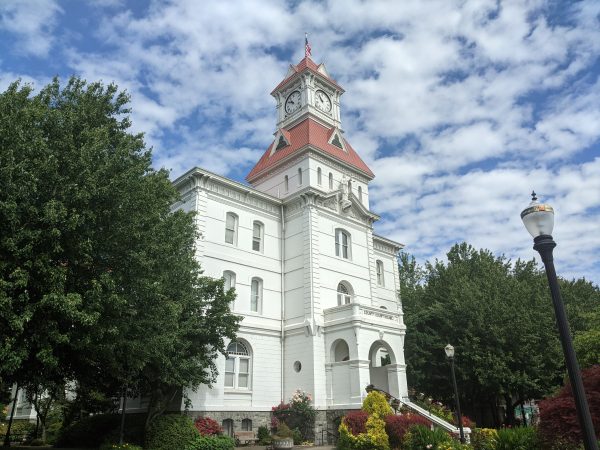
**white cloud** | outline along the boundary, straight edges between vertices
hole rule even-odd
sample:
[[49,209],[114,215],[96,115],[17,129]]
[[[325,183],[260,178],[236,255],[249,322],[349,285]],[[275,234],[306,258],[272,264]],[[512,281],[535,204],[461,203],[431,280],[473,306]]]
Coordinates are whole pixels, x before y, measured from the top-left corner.
[[[600,220],[599,198],[600,86],[596,64],[600,53],[600,3],[585,0],[563,7],[560,17],[548,15],[553,4],[540,0],[521,2],[383,1],[301,1],[288,4],[274,0],[229,2],[210,0],[153,1],[146,11],[129,11],[127,2],[104,0],[97,10],[99,26],[90,28],[90,38],[103,42],[104,48],[90,52],[75,41],[62,51],[68,68],[89,80],[114,81],[132,94],[135,131],[145,131],[147,141],[154,146],[155,165],[171,168],[175,177],[197,164],[222,174],[242,178],[270,143],[275,126],[274,101],[267,95],[283,77],[290,62],[297,62],[303,55],[304,31],[309,31],[315,61],[326,60],[328,69],[348,91],[342,98],[342,119],[347,138],[376,174],[369,196],[373,210],[384,214],[378,231],[408,245],[406,249],[421,258],[441,257],[453,242],[464,240],[512,257],[532,258],[531,242],[518,217],[534,188],[557,209],[557,257],[563,260],[564,275],[584,275],[600,281],[599,242],[592,229]],[[0,26],[18,38],[29,54],[45,55],[56,42],[55,20],[63,15],[54,2],[46,2],[33,13],[13,2],[1,13]],[[23,33],[4,18],[11,16],[26,24]]]
[[55,1],[51,0],[3,0],[0,4],[0,30],[16,35],[16,39],[13,51],[41,57],[46,56],[55,41],[53,34],[57,19],[57,15],[63,11]]

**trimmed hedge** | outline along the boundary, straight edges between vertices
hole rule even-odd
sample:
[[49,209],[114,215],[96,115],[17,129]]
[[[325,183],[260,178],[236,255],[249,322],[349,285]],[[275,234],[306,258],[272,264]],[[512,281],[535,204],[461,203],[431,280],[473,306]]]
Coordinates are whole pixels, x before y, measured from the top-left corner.
[[190,417],[177,414],[167,414],[156,418],[152,423],[146,437],[146,442],[145,449],[150,450],[173,450],[196,449],[196,447],[190,447],[201,437],[193,422]]

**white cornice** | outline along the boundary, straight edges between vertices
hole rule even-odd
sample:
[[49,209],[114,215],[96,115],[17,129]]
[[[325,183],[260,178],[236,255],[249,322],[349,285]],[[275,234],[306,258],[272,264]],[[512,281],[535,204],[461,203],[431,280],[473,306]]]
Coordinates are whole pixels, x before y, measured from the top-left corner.
[[396,242],[381,236],[373,234],[373,239],[374,247],[376,250],[395,255],[406,246],[401,243]]

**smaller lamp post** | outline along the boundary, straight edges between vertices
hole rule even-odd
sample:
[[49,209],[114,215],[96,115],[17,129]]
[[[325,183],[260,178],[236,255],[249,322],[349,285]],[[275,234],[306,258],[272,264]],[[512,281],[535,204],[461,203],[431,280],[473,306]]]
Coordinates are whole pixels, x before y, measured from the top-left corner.
[[399,399],[397,398],[393,398],[391,402],[391,406],[394,410],[397,415],[398,412],[399,407],[400,409],[400,403],[401,403]]
[[447,357],[450,362],[451,366],[451,373],[453,384],[455,398],[457,417],[461,443],[465,443],[464,430],[463,432],[462,417],[460,407],[457,384],[455,375],[454,362],[454,347],[449,344],[444,349]]
[[532,191],[532,201],[521,213],[521,218],[526,228],[534,239],[534,249],[538,251],[544,264],[550,289],[561,342],[580,424],[583,434],[584,446],[586,450],[599,450],[590,413],[579,367],[574,349],[568,322],[558,282],[553,260],[553,250],[556,245],[551,234],[554,226],[554,210],[549,204],[540,204],[537,200],[536,194]]

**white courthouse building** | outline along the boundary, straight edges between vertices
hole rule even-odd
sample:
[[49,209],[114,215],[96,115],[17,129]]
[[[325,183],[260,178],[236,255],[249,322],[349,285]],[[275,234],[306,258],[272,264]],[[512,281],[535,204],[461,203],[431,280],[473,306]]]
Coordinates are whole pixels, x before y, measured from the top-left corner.
[[373,234],[373,223],[380,218],[370,210],[369,183],[375,176],[344,137],[340,117],[342,89],[330,75],[323,64],[317,65],[308,56],[296,65],[291,65],[284,79],[270,94],[276,99],[277,117],[273,142],[247,176],[248,186],[196,167],[174,181],[182,199],[174,208],[195,212],[199,235],[197,254],[206,275],[225,278],[226,287],[235,288],[237,296],[231,311],[243,317],[236,341],[229,343],[229,357],[221,357],[217,364],[220,376],[212,387],[202,386],[195,392],[189,392],[192,414],[212,417],[223,424],[227,432],[252,429],[269,424],[271,407],[289,399],[297,388],[312,394],[318,412],[317,430],[345,410],[360,408],[367,385],[371,383],[399,398],[408,396],[403,348],[405,329],[399,294],[397,254],[403,245]]
[[[400,300],[397,255],[403,245],[373,234],[373,224],[379,217],[369,209],[369,183],[375,176],[344,137],[340,120],[341,96],[344,91],[328,73],[323,64],[317,65],[307,56],[296,66],[291,65],[284,79],[270,94],[276,99],[277,120],[273,142],[247,176],[249,186],[196,167],[174,181],[182,199],[173,208],[196,212],[198,232],[197,255],[206,275],[225,279],[226,287],[235,289],[237,298],[231,306],[234,313],[243,317],[236,341],[229,343],[227,357],[221,356],[217,362],[219,374],[216,383],[187,393],[191,401],[190,414],[208,416],[222,423],[228,434],[270,425],[271,408],[290,398],[295,390],[301,389],[312,395],[317,411],[316,433],[347,410],[360,408],[369,384],[407,401],[406,369],[403,351],[405,328]],[[24,398],[19,398],[15,418],[35,420],[35,412]],[[147,398],[128,400],[128,411],[145,411]]]

